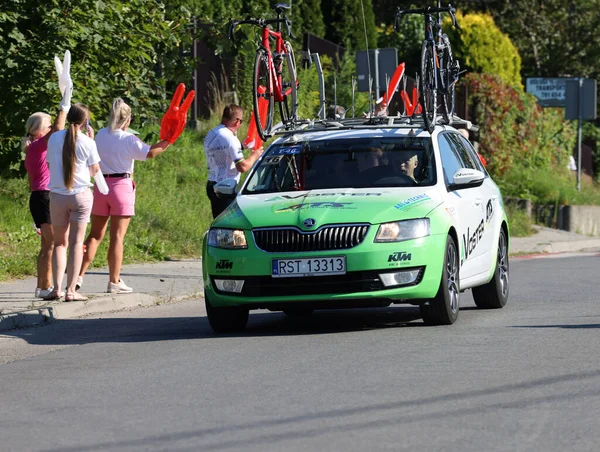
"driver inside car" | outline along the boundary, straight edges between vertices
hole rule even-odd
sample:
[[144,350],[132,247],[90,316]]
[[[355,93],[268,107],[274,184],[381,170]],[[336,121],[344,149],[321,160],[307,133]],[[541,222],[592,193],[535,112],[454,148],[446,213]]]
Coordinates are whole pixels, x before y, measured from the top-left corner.
[[418,181],[415,176],[415,171],[419,164],[418,156],[416,151],[412,150],[403,150],[401,151],[395,151],[390,153],[390,162],[396,172],[404,175],[408,177],[413,180],[415,184],[418,184]]

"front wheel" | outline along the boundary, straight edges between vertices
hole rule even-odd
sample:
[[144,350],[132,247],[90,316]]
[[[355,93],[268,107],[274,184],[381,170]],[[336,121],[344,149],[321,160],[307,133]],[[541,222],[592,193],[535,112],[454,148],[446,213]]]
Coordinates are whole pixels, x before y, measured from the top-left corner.
[[421,82],[420,86],[421,104],[424,113],[422,113],[426,129],[431,133],[434,129],[436,120],[437,104],[437,86],[435,62],[435,58],[433,46],[430,41],[424,41],[422,46],[421,59]]
[[226,333],[242,331],[246,327],[249,316],[249,310],[242,307],[213,307],[210,302],[205,293],[205,304],[208,320],[211,327],[216,333]]
[[496,266],[493,277],[490,282],[482,286],[473,288],[472,293],[474,301],[477,307],[481,309],[492,309],[501,308],[505,306],[508,300],[509,290],[509,270],[508,247],[505,230],[501,229],[498,241],[497,258]]
[[293,48],[289,42],[285,42],[286,52],[282,55],[281,70],[281,76],[280,80],[281,84],[282,101],[279,103],[280,109],[281,121],[286,127],[291,126],[296,122],[298,106],[297,97],[297,90],[298,84]]
[[272,82],[269,67],[268,51],[262,48],[257,51],[254,67],[253,80],[253,96],[254,116],[258,134],[262,141],[266,141],[269,139],[273,123],[274,107],[274,99]]
[[450,43],[448,38],[445,34],[443,37],[443,49],[441,63],[442,66],[439,71],[442,103],[443,111],[443,120],[444,124],[450,124],[454,116],[455,100],[455,86],[458,79],[458,62],[454,60]]
[[420,305],[421,314],[425,323],[429,325],[448,325],[452,324],[457,320],[459,312],[459,298],[460,294],[459,281],[459,261],[457,249],[455,242],[452,236],[448,235],[446,245],[444,257],[444,261],[439,289],[435,297],[426,304]]

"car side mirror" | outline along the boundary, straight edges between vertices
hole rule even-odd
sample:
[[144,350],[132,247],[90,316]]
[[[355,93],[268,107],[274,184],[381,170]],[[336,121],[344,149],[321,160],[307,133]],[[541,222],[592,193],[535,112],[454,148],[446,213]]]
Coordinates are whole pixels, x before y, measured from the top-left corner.
[[213,188],[217,195],[221,195],[225,197],[234,197],[237,192],[237,180],[233,178],[228,178],[215,184]]
[[453,177],[453,183],[448,187],[449,191],[481,186],[485,178],[485,174],[479,170],[466,168],[461,168],[456,171]]

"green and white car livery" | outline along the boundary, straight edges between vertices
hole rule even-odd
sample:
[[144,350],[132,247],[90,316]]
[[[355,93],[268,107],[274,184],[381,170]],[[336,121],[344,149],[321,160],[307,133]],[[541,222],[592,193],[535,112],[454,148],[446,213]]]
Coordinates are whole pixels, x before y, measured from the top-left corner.
[[[308,314],[317,309],[388,306],[393,303],[419,304],[424,322],[431,324],[451,324],[458,318],[460,291],[472,289],[476,305],[481,308],[498,308],[504,306],[508,298],[508,225],[499,189],[485,170],[470,143],[451,126],[439,126],[430,134],[417,125],[389,125],[376,127],[345,127],[338,130],[313,130],[289,134],[275,141],[265,152],[248,176],[229,208],[213,221],[205,237],[203,251],[203,273],[206,305],[209,321],[215,331],[224,332],[244,329],[251,309],[283,310],[287,315]],[[233,186],[225,183],[220,191],[224,194]],[[416,167],[407,171],[409,159]]]

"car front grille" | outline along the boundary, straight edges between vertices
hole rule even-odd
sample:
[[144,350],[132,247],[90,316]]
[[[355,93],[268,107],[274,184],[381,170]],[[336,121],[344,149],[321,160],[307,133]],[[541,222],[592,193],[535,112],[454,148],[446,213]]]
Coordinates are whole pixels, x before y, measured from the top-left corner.
[[348,249],[355,247],[363,241],[369,229],[369,224],[356,224],[352,225],[336,225],[324,226],[316,231],[306,232],[294,227],[260,229],[256,229],[252,231],[255,243],[258,248],[264,251],[273,253],[290,252],[321,251]]

